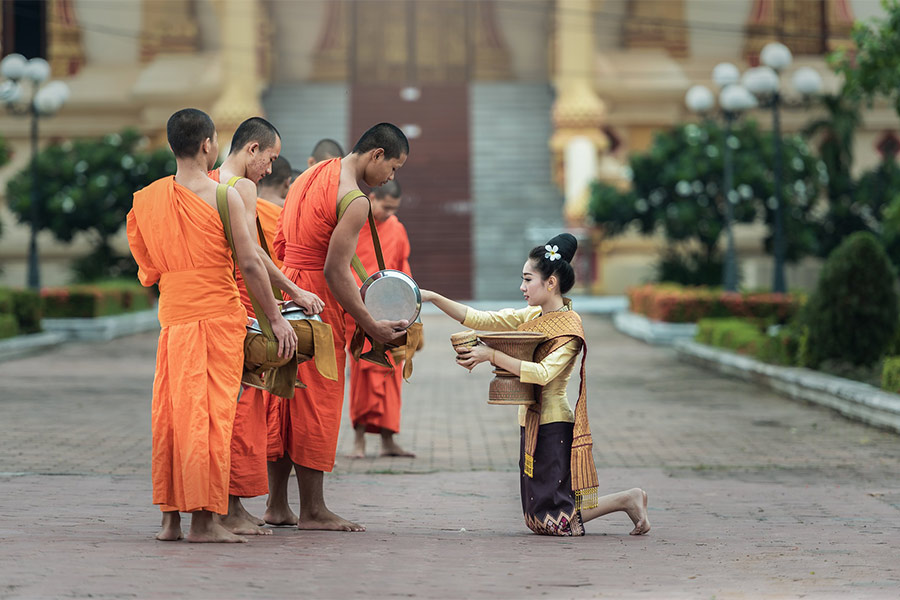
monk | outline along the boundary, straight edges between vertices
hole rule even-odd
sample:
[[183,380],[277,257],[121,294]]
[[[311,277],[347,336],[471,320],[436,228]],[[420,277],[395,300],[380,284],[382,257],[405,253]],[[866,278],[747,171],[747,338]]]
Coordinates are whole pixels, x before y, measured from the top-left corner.
[[[159,180],[135,193],[133,207],[126,218],[129,246],[139,267],[138,277],[145,287],[159,283],[159,319],[161,325],[152,400],[152,464],[153,502],[163,510],[162,527],[156,538],[167,542],[182,539],[180,512],[192,513],[188,542],[243,542],[247,540],[225,529],[212,515],[227,513],[230,463],[230,441],[242,370],[246,317],[233,275],[234,261],[216,205],[217,184],[206,176],[218,156],[217,132],[210,117],[197,109],[184,109],[172,114],[167,124],[167,138],[177,162],[177,174]],[[270,290],[265,268],[254,249],[254,242],[244,220],[242,203],[237,192],[229,188],[227,195],[235,253],[243,268],[246,285],[262,299],[261,306],[271,322],[282,358],[296,352],[297,337],[281,313]]]
[[311,167],[318,163],[322,162],[329,159],[343,157],[344,153],[340,144],[332,139],[325,138],[318,141],[314,147],[312,152],[307,161],[307,167]]
[[[269,426],[268,460],[270,497],[284,498],[284,502],[276,504],[278,511],[268,508],[264,516],[264,523],[275,526],[296,526],[299,518],[290,508],[287,499],[287,487],[290,474],[279,476],[281,472],[273,463],[283,457],[283,433],[280,426],[280,414],[284,408],[282,399],[266,394],[269,400],[268,422]],[[343,151],[338,143],[330,139],[321,139],[315,146],[307,163],[308,167],[328,159],[343,157]],[[289,188],[303,172],[297,169],[291,169]],[[262,186],[264,182],[274,176],[277,162],[273,163],[273,173],[260,181],[260,192],[261,200],[264,193]],[[273,254],[272,260],[281,267],[281,261]],[[279,207],[285,206],[283,196]],[[275,223],[272,223],[272,233],[274,237]],[[268,231],[265,226],[267,239]],[[285,197],[288,190],[284,190]]]
[[[355,440],[352,458],[365,458],[365,433],[380,433],[382,442],[381,456],[415,457],[413,453],[405,451],[393,438],[399,431],[403,363],[389,353],[389,359],[394,366],[393,370],[364,360],[358,361],[350,357],[350,414],[355,432]],[[395,180],[373,190],[370,196],[372,209],[386,268],[398,270],[411,275],[409,263],[410,246],[406,229],[396,216],[401,203],[401,188]],[[357,253],[367,273],[372,274],[379,269],[369,226],[360,231]],[[352,332],[355,324],[349,316],[346,330]]]
[[[233,532],[245,535],[269,535],[272,530],[262,528],[263,520],[249,514],[241,503],[241,497],[254,497],[268,493],[264,450],[266,446],[260,437],[267,432],[268,398],[253,388],[246,388],[238,405],[231,445],[233,469],[228,514],[222,521],[223,525]],[[281,138],[276,128],[262,117],[251,117],[240,124],[234,134],[230,151],[220,168],[210,173],[211,178],[222,183],[230,182],[239,193],[244,206],[243,213],[250,231],[256,233],[259,208],[257,184],[265,177],[271,174],[281,149]],[[321,298],[298,287],[283,274],[259,243],[255,249],[265,265],[272,284],[283,291],[309,314],[318,314],[323,307]],[[250,315],[254,316],[251,302],[239,269],[235,273],[242,302]],[[271,217],[272,208],[263,206],[262,211]],[[272,296],[271,288],[266,295]]]
[[[349,266],[356,249],[360,230],[367,221],[369,201],[359,189],[361,182],[375,188],[388,182],[405,162],[409,151],[408,141],[400,129],[388,122],[371,127],[361,138],[351,153],[343,158],[324,161],[308,169],[292,185],[276,229],[275,252],[283,261],[283,270],[296,284],[321,296],[326,303],[321,318],[332,326],[339,377],[337,383],[324,379],[307,362],[299,366],[299,377],[309,388],[297,391],[282,413],[285,453],[281,459],[270,465],[270,489],[285,489],[292,467],[296,468],[300,493],[299,528],[345,531],[364,531],[364,527],[339,516],[326,507],[323,491],[324,472],[333,470],[344,392],[344,371],[346,338],[345,317],[348,312],[375,341],[386,343],[398,339],[409,324],[405,321],[374,320],[363,303]],[[270,494],[267,515],[288,515],[287,497]],[[355,194],[341,220],[336,215],[339,201],[349,193]]]
[[[268,449],[271,438],[273,447],[280,447],[280,422],[281,398],[252,387],[245,387],[238,402],[231,442],[231,469],[229,493],[229,511],[221,523],[232,532],[245,535],[269,535],[273,531],[263,528],[265,521],[250,514],[242,504],[241,499],[264,495],[269,492],[267,470]],[[271,164],[271,172],[259,180],[258,191],[259,196],[254,208],[260,227],[263,231],[266,248],[271,248],[274,241],[275,224],[280,213],[289,186],[291,169],[287,160],[279,156]],[[253,316],[253,308],[238,269],[238,286],[242,301],[249,315]],[[257,228],[254,220],[254,239],[258,239]],[[273,259],[279,269],[282,262]]]

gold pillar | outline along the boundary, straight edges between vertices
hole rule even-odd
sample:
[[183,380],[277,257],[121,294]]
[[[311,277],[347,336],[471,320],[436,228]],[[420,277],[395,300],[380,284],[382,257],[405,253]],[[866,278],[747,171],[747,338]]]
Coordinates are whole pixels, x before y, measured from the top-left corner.
[[258,47],[259,27],[247,27],[248,23],[257,24],[257,12],[263,9],[259,5],[259,0],[217,0],[215,4],[219,20],[222,44],[220,55],[222,63],[223,82],[222,94],[212,107],[211,114],[218,130],[220,150],[226,151],[235,130],[242,121],[250,117],[264,115],[260,100],[261,82],[258,72]]
[[[594,41],[593,20],[584,16],[591,14],[593,0],[556,0],[554,80],[557,96],[552,109],[554,132],[550,140],[554,181],[561,187],[565,187],[565,148],[574,137],[585,137],[590,139],[599,155],[609,148],[608,138],[602,129],[607,109],[593,87],[595,48]],[[587,198],[566,198],[565,217],[571,223],[582,223],[586,214]]]
[[193,0],[142,0],[142,26],[140,42],[140,57],[142,62],[150,62],[158,53],[193,53],[198,49],[199,31],[195,14],[196,7]]

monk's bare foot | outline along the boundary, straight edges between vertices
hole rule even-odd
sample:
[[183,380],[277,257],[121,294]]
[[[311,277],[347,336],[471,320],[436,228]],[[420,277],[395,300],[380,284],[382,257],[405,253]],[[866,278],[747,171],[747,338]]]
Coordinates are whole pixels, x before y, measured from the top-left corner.
[[397,444],[395,442],[391,442],[390,445],[383,445],[381,456],[400,457],[406,457],[415,458],[416,455],[413,453],[405,450]]
[[234,514],[234,516],[244,519],[246,521],[250,522],[259,527],[263,526],[266,524],[264,520],[250,514],[243,506],[239,498],[238,497],[230,508],[230,513]]
[[264,515],[264,519],[266,524],[274,526],[297,526],[298,522],[298,517],[287,507],[283,509],[277,509],[273,507],[268,507]]
[[383,429],[381,434],[382,440],[382,449],[381,456],[402,457],[407,457],[414,458],[415,454],[407,451],[398,445],[394,439],[394,432],[389,430]]
[[647,511],[648,497],[646,492],[639,488],[633,488],[627,492],[628,496],[628,500],[626,512],[633,522],[635,526],[629,535],[643,535],[649,532],[651,528]]
[[161,528],[160,532],[156,535],[156,539],[162,541],[177,541],[183,539],[184,537],[181,527],[181,520],[180,513],[176,512],[163,512]]
[[217,519],[213,519],[211,514],[205,511],[198,511],[192,514],[192,520],[190,532],[186,538],[188,542],[197,543],[241,543],[248,542],[246,538],[234,534],[220,524]]
[[363,425],[355,427],[354,451],[350,454],[350,458],[355,459],[360,459],[365,458],[365,426]]
[[272,535],[272,530],[260,527],[254,522],[237,515],[227,515],[219,520],[221,525],[230,532],[237,535]]
[[335,531],[358,532],[365,531],[365,527],[345,519],[324,508],[316,514],[305,514],[301,509],[301,515],[298,522],[298,528],[302,530],[324,530]]

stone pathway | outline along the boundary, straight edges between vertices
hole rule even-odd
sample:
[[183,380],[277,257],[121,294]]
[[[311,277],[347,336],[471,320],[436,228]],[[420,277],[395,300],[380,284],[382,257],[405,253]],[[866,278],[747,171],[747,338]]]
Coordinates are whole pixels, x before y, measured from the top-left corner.
[[[418,357],[412,382],[405,389],[401,443],[418,454],[416,459],[376,458],[379,442],[371,435],[368,459],[348,459],[353,433],[345,422],[335,473],[327,477],[326,494],[333,509],[368,526],[366,534],[302,533],[288,528],[238,547],[153,542],[159,514],[149,503],[149,408],[156,335],[141,335],[102,344],[69,344],[47,356],[0,363],[0,598],[72,597],[151,598],[281,598],[289,595],[313,598],[605,598],[895,598],[900,587],[900,483],[900,437],[848,421],[827,410],[791,402],[760,388],[679,363],[671,352],[621,336],[603,318],[585,318],[590,350],[588,369],[589,407],[601,484],[609,491],[640,485],[649,491],[653,532],[643,539],[626,536],[630,526],[623,514],[588,523],[588,537],[568,540],[533,536],[521,522],[516,469],[518,438],[514,408],[485,404],[489,370],[483,367],[470,374],[453,365],[448,335],[462,328],[444,317],[425,318],[428,346]],[[251,511],[262,512],[263,497],[246,502]]]

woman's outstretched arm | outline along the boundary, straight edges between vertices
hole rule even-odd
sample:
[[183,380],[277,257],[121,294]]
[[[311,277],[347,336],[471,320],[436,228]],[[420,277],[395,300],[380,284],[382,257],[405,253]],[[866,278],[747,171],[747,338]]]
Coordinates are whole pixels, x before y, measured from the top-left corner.
[[420,290],[421,296],[423,302],[430,302],[451,318],[461,323],[465,320],[469,307],[465,305],[447,298],[435,292],[427,290]]

